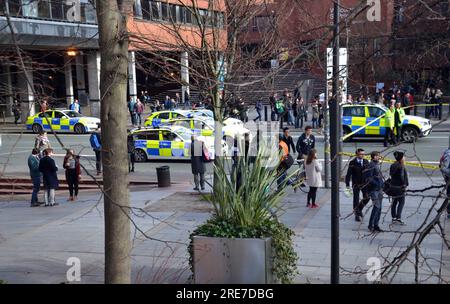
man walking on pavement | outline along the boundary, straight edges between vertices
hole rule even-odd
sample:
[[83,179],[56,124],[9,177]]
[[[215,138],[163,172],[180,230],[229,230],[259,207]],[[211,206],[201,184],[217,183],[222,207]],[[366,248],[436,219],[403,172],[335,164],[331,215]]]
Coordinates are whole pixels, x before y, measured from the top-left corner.
[[395,126],[396,137],[397,143],[400,143],[401,141],[402,124],[405,114],[405,113],[402,107],[401,106],[401,102],[397,102],[394,114],[394,118]]
[[140,127],[141,127],[142,121],[142,115],[144,111],[144,104],[138,99],[134,106],[135,118],[135,123]]
[[372,211],[370,217],[369,224],[368,228],[370,232],[383,232],[379,226],[379,221],[381,216],[383,193],[383,178],[381,170],[381,165],[379,162],[381,156],[379,152],[373,151],[371,154],[371,161],[368,165],[365,171],[364,177],[367,189],[369,196],[373,203]]
[[263,106],[261,99],[259,99],[256,103],[255,108],[257,112],[258,116],[254,119],[255,122],[259,119],[260,122],[262,119],[261,113]]
[[93,150],[95,154],[96,160],[96,165],[97,175],[99,175],[102,173],[101,162],[101,137],[99,132],[97,131],[98,132],[93,132],[90,137],[90,143]]
[[32,154],[28,157],[28,165],[30,173],[30,175],[33,185],[33,189],[31,198],[31,202],[30,206],[32,207],[36,207],[40,205],[38,201],[38,194],[40,190],[41,180],[41,173],[39,170],[39,163],[40,161],[39,156],[40,150],[35,148],[32,150]]
[[286,128],[283,128],[283,135],[279,137],[281,141],[285,142],[288,147],[289,154],[290,152],[291,154],[291,148],[292,146],[292,150],[295,154],[296,149],[292,136],[290,136],[290,132],[288,127],[284,127]]
[[[363,214],[362,211],[370,199],[369,198],[367,190],[365,186],[364,172],[369,164],[368,160],[364,159],[365,151],[360,148],[356,150],[356,157],[350,161],[345,179],[346,187],[350,189],[350,179],[352,183],[353,193],[353,208],[355,216],[355,221],[360,222],[362,221]],[[362,192],[362,199],[360,202],[360,192]]]
[[297,142],[296,147],[297,152],[299,153],[297,159],[306,159],[308,154],[309,154],[310,150],[315,148],[315,140],[316,142],[314,135],[312,135],[312,127],[310,126],[306,126],[305,128],[305,132],[300,136]]
[[386,111],[384,119],[385,119],[385,132],[384,143],[384,147],[388,147],[389,143],[395,145],[397,142],[394,132],[395,122],[395,116],[394,118],[395,112],[395,108],[393,104],[391,104],[390,108]]

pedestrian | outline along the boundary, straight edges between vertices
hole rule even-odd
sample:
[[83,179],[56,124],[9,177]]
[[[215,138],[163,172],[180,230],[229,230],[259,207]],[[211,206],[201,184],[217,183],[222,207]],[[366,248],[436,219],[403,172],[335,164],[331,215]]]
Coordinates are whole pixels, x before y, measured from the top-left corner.
[[256,109],[258,116],[254,119],[255,123],[257,120],[261,121],[262,119],[261,113],[263,106],[261,98],[260,100],[259,98],[255,105],[255,109]]
[[436,117],[438,118],[442,118],[442,98],[443,94],[441,90],[438,87],[435,92],[434,99],[435,100],[434,103],[438,105],[435,106]]
[[405,113],[402,107],[401,106],[401,102],[397,102],[394,114],[395,129],[396,135],[396,139],[397,143],[400,143],[401,142],[402,130],[402,124],[404,119]]
[[39,165],[40,161],[39,156],[40,151],[35,148],[32,150],[32,154],[28,157],[28,164],[30,175],[32,181],[33,187],[30,206],[32,207],[36,207],[40,205],[38,201],[38,194],[40,190],[41,180],[41,173],[39,170]]
[[304,101],[305,100],[301,97],[297,99],[296,105],[296,109],[297,113],[296,120],[295,128],[303,128],[303,122],[305,117],[306,107]]
[[276,106],[275,108],[277,95],[278,94],[274,93],[269,97],[269,103],[271,110],[271,121],[276,121],[278,120],[276,110]]
[[320,163],[317,158],[317,152],[315,149],[311,149],[308,154],[306,159],[305,166],[306,182],[309,187],[309,191],[307,197],[307,207],[314,208],[320,207],[316,203],[316,196],[318,188],[322,187],[322,176],[321,178],[322,167]]
[[406,114],[407,115],[411,114],[410,113],[410,93],[408,92],[403,96],[402,101],[402,107],[403,107]]
[[45,98],[40,104],[40,112],[42,112],[42,113],[47,111],[49,107],[48,102],[47,98],[46,100]]
[[78,99],[75,99],[71,104],[69,107],[69,110],[71,110],[81,114],[81,110]]
[[134,172],[135,158],[135,145],[133,137],[132,133],[131,135],[130,133],[127,137],[128,158],[128,164],[129,172]]
[[389,144],[395,145],[397,142],[396,138],[394,134],[395,120],[394,113],[395,115],[395,107],[392,103],[390,106],[391,107],[386,110],[384,119],[385,121],[385,130],[384,143],[384,147],[388,147]]
[[379,226],[379,221],[381,216],[383,193],[383,178],[381,170],[380,157],[380,153],[377,151],[372,151],[371,154],[371,161],[368,165],[364,173],[364,178],[366,185],[369,197],[373,203],[372,211],[370,217],[369,224],[368,228],[370,232],[383,232]]
[[51,148],[51,145],[46,132],[44,131],[40,131],[38,135],[36,136],[35,141],[34,148],[38,149],[40,152],[40,156],[42,159],[43,155],[42,152],[46,149]]
[[290,157],[288,145],[280,137],[279,140],[279,152],[281,155],[280,162],[277,168],[277,181],[278,191],[281,191],[283,189],[285,181],[287,177],[287,171],[292,164],[293,163],[293,159],[294,158]]
[[172,111],[177,107],[177,105],[175,99],[171,98],[173,99],[170,99],[169,104],[169,110]]
[[[363,213],[362,211],[370,199],[369,198],[367,190],[365,186],[364,172],[366,169],[369,163],[364,157],[365,153],[364,149],[358,148],[355,153],[356,157],[350,161],[345,179],[347,189],[351,188],[350,187],[350,180],[352,184],[353,196],[353,209],[355,216],[355,221],[360,222],[362,221]],[[360,191],[362,194],[362,199],[360,202]]]
[[286,103],[287,113],[288,125],[290,125],[294,126],[294,117],[293,102],[292,98],[288,96]]
[[39,170],[42,174],[43,178],[43,182],[45,190],[44,194],[45,200],[45,207],[51,206],[55,206],[59,204],[55,202],[55,191],[59,185],[57,174],[58,168],[55,163],[54,159],[52,158],[53,154],[53,149],[49,148],[44,150],[44,157],[40,161],[39,166]]
[[131,95],[127,104],[127,105],[129,112],[131,120],[131,124],[134,126],[136,125],[135,110],[135,106],[136,102],[135,102],[133,97]]
[[75,155],[74,150],[68,149],[63,162],[63,167],[65,171],[66,180],[69,188],[69,197],[68,201],[76,201],[77,199],[79,188],[79,182],[81,178],[81,171],[80,160],[79,156]]
[[406,170],[404,157],[404,153],[400,151],[395,151],[393,154],[396,161],[390,167],[391,187],[391,191],[393,195],[391,209],[392,223],[394,224],[398,223],[404,225],[404,223],[401,218],[402,212],[405,202],[405,196],[406,190],[409,185],[408,179],[408,175]]
[[98,132],[93,132],[90,137],[90,143],[93,150],[95,154],[96,160],[96,167],[97,175],[99,175],[102,173],[101,154],[101,136],[99,132],[97,131]]
[[12,110],[14,115],[15,121],[14,120],[15,125],[17,125],[19,120],[21,117],[22,112],[21,107],[18,101],[16,100],[15,99],[13,106],[12,105]]
[[194,176],[194,182],[195,186],[192,190],[199,191],[199,183],[202,191],[205,189],[205,158],[210,157],[207,155],[205,155],[207,152],[204,146],[204,143],[194,136],[191,136],[191,165],[192,173]]
[[318,102],[314,100],[311,106],[312,110],[312,128],[317,128],[318,126],[319,113],[319,109]]
[[284,127],[283,129],[283,133],[280,137],[280,140],[284,141],[287,144],[288,148],[288,152],[291,153],[291,148],[292,146],[292,150],[294,154],[296,150],[292,136],[290,136],[290,132],[288,127]]
[[446,184],[446,198],[444,204],[445,205],[447,205],[447,218],[450,219],[450,204],[448,201],[450,197],[450,146],[448,149],[444,151],[440,159],[440,163],[439,164],[440,170],[444,178],[444,180]]
[[278,119],[281,125],[282,125],[286,111],[285,105],[282,98],[281,98],[277,100],[275,104],[275,111]]
[[142,115],[144,111],[144,104],[139,100],[138,99],[134,106],[135,119],[135,123],[140,127],[141,127],[142,121]]
[[164,110],[170,110],[170,97],[166,95],[164,103]]
[[305,126],[305,131],[299,138],[296,145],[296,150],[298,153],[298,155],[297,159],[306,159],[309,154],[310,150],[315,148],[315,141],[316,143],[315,137],[312,133],[312,127],[310,126]]
[[175,101],[176,107],[180,106],[181,102],[180,94],[178,93],[176,93],[175,97]]

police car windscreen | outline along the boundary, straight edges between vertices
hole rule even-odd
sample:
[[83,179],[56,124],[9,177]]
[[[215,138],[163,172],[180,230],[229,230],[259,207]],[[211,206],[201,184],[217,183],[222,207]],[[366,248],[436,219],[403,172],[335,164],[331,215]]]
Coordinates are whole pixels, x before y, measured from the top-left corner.
[[72,118],[77,117],[82,117],[82,115],[75,111],[64,111],[64,115],[65,113],[68,117]]

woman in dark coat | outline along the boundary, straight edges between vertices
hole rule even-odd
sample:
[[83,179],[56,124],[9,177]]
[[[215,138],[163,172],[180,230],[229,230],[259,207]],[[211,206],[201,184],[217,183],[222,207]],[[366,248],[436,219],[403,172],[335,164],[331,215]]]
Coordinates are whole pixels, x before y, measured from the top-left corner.
[[199,190],[199,182],[200,184],[201,190],[205,190],[205,179],[204,175],[206,170],[205,171],[204,154],[204,142],[200,141],[193,136],[191,138],[191,164],[192,172],[194,176],[194,181],[195,185],[194,190]]
[[40,161],[39,166],[39,170],[43,176],[43,181],[45,189],[45,206],[54,206],[59,204],[55,202],[55,191],[59,185],[57,174],[58,168],[55,163],[55,162],[52,158],[53,153],[53,149],[47,148],[44,152],[44,157]]
[[81,176],[81,168],[80,163],[79,156],[75,155],[74,150],[68,150],[64,159],[63,166],[66,171],[66,180],[68,184],[69,188],[69,193],[70,197],[69,197],[68,201],[73,201],[77,200],[78,193],[79,187],[79,183]]
[[405,193],[408,186],[409,185],[408,176],[404,163],[404,153],[396,150],[393,154],[396,160],[397,161],[390,166],[391,186],[394,191],[394,194],[391,208],[392,222],[393,224],[397,223],[403,225],[405,224],[401,219],[402,210],[405,203]]

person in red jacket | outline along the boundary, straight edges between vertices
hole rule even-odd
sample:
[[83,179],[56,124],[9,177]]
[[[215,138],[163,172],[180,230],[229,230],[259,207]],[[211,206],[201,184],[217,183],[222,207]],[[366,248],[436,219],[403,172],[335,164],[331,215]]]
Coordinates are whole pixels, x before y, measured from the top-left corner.
[[77,200],[79,184],[80,179],[81,175],[81,170],[80,165],[79,156],[75,155],[74,150],[67,150],[66,157],[65,155],[63,166],[65,170],[66,178],[69,188],[69,192],[70,196],[68,201],[73,201]]

